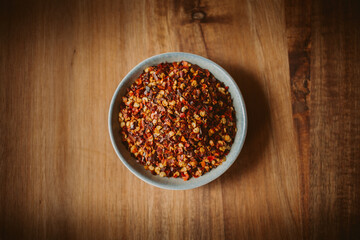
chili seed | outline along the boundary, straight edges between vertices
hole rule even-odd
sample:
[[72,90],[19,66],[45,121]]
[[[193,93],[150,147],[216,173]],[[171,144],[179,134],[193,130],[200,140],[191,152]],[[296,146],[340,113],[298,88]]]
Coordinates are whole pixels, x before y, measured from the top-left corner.
[[232,141],[231,140],[230,136],[229,135],[225,135],[224,140],[228,142]]
[[184,112],[189,108],[185,106],[183,107],[182,107],[181,111]]
[[208,132],[210,137],[211,136],[214,134],[214,130],[212,129],[211,128]]

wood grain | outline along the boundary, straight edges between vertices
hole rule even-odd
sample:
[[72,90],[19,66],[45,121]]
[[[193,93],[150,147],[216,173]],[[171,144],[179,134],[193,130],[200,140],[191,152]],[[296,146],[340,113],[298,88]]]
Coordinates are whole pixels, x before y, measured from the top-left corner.
[[360,237],[360,194],[358,186],[360,185],[360,114],[359,110],[360,96],[360,50],[358,45],[360,38],[360,29],[352,26],[360,26],[360,17],[358,13],[360,9],[360,3],[356,1],[341,2],[331,1],[322,1],[313,5],[313,17],[312,22],[313,28],[312,65],[311,79],[313,79],[311,99],[310,141],[311,145],[310,178],[312,190],[309,197],[311,221],[310,225],[314,238],[322,238],[355,239]]
[[301,198],[301,207],[300,207],[302,218],[301,223],[302,225],[303,239],[310,239],[310,226],[309,203],[310,181],[309,177],[310,165],[310,98],[311,80],[310,82],[311,63],[311,43],[312,39],[311,28],[311,1],[304,1],[292,0],[285,2],[286,31],[287,37],[291,92],[291,98],[294,129],[297,141],[297,147],[300,184]]
[[[0,239],[355,239],[360,238],[360,133],[359,98],[360,94],[359,5],[356,1],[308,1],[286,0],[164,1],[33,1],[2,1],[0,5]],[[156,54],[171,51],[181,51],[199,54],[220,64],[234,77],[244,95],[249,119],[248,135],[243,150],[235,163],[222,177],[201,188],[185,191],[169,191],[150,186],[133,176],[117,158],[112,148],[107,129],[107,116],[109,104],[115,88],[131,68],[144,59]]]

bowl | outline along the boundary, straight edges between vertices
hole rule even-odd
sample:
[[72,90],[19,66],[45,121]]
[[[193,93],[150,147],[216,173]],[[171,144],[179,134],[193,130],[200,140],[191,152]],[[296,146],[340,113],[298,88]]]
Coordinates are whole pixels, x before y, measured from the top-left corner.
[[[203,57],[193,54],[181,52],[170,52],[153,56],[143,61],[133,68],[121,81],[116,90],[111,101],[108,119],[108,123],[110,138],[114,149],[119,158],[126,167],[136,176],[145,182],[160,188],[174,190],[183,190],[196,188],[211,182],[221,176],[236,160],[243,146],[245,140],[247,129],[247,117],[245,105],[241,92],[233,78],[221,67],[212,61]],[[127,89],[143,71],[146,68],[164,62],[177,62],[182,60],[188,61],[193,64],[199,65],[201,68],[208,69],[216,78],[227,86],[233,100],[233,105],[236,112],[236,120],[237,132],[233,144],[229,153],[226,157],[226,161],[217,167],[197,178],[192,177],[187,182],[179,178],[173,178],[161,177],[157,175],[152,175],[150,171],[144,169],[143,165],[137,163],[121,140],[120,125],[118,121],[118,116],[120,109],[120,103]]]

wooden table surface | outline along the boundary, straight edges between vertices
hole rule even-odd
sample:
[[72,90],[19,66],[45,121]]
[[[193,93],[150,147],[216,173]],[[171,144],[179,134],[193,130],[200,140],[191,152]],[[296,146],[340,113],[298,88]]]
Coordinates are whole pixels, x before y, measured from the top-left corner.
[[[0,239],[360,239],[360,12],[359,1],[262,0],[188,1],[66,1],[1,1],[0,14]],[[113,94],[121,79],[139,62],[153,55],[172,51],[190,52],[209,58],[224,67],[236,80],[245,98],[249,120],[248,134],[243,150],[235,163],[224,175],[213,182],[197,189],[182,191],[163,190],[146,184],[130,173],[117,157],[110,143],[107,125],[108,108]]]

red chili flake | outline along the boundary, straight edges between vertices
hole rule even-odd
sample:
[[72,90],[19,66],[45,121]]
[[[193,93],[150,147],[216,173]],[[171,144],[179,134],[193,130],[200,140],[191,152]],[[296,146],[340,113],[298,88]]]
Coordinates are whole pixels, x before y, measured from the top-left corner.
[[163,177],[180,177],[185,181],[192,177],[199,177],[222,163],[229,152],[236,133],[236,119],[231,97],[227,86],[215,79],[209,71],[186,61],[165,63],[146,68],[142,74],[134,82],[123,97],[123,101],[120,107],[119,120],[121,128],[122,139],[138,162],[153,174]]
[[182,177],[184,181],[187,181],[189,178],[189,174],[187,173],[182,173]]
[[210,73],[206,68],[205,73],[208,78],[210,75]]
[[135,83],[138,85],[140,85],[142,82],[141,78],[139,78],[135,80]]

